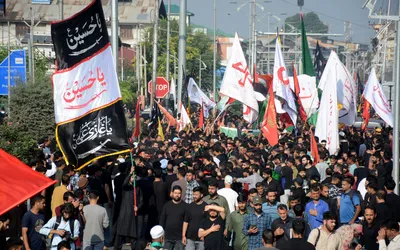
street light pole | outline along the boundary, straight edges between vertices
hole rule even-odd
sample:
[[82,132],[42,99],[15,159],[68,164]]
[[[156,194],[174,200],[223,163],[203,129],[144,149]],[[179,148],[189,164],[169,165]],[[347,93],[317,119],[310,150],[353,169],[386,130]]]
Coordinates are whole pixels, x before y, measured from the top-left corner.
[[256,62],[256,36],[255,32],[256,18],[256,0],[253,0],[251,5],[252,9],[251,14],[252,12],[252,28],[251,32],[252,38],[252,49],[251,54],[252,52],[251,61],[251,65],[249,65],[250,71],[252,75],[254,74],[253,69],[254,71],[253,66]]
[[158,29],[159,9],[159,0],[155,0],[154,17],[154,22],[153,41],[153,62],[152,79],[152,83],[151,87],[152,87],[151,91],[150,108],[152,108],[154,103],[155,94],[156,88],[157,70],[158,56]]
[[213,42],[213,97],[215,100],[215,102],[217,98],[216,97],[216,48],[217,44],[216,37],[216,0],[214,0],[214,24]]
[[64,18],[64,11],[63,6],[64,8],[63,0],[59,0],[59,16],[60,20],[63,20]]
[[139,97],[140,90],[141,72],[141,67],[140,69],[141,61],[140,39],[140,26],[141,25],[137,24],[137,36],[136,53],[136,77],[138,89],[137,90],[138,94],[137,96]]
[[170,14],[171,0],[168,0],[167,23],[167,40],[166,57],[166,78],[168,82],[170,79],[169,74],[170,76]]
[[112,50],[114,57],[114,63],[117,76],[118,74],[118,56],[119,58],[118,51],[118,0],[112,0],[111,5],[111,25],[112,41],[111,46],[112,44]]
[[[399,134],[400,119],[400,68],[399,70],[400,64],[400,30],[399,32],[400,25],[400,15],[399,18],[397,21],[397,25],[396,30],[397,30],[396,51],[396,70],[395,93],[395,101],[393,113],[394,115],[394,121],[393,144],[393,158],[394,178],[396,185],[395,193],[399,195],[399,153],[400,145],[399,141],[400,133]],[[400,10],[400,3],[399,5],[399,12]]]
[[35,82],[35,68],[34,61],[35,63],[34,54],[34,38],[33,34],[34,30],[34,12],[32,6],[31,9],[31,19],[30,32],[31,50],[30,60],[31,66],[31,78],[33,85]]
[[178,68],[178,98],[177,96],[178,102],[178,110],[177,114],[181,113],[182,92],[182,88],[184,83],[184,72],[186,68],[186,18],[187,0],[180,0],[180,5],[179,26],[179,43]]

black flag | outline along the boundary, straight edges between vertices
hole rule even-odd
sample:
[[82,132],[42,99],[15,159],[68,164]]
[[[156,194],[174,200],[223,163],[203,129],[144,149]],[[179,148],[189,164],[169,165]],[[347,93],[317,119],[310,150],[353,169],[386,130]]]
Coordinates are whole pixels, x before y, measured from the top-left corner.
[[115,67],[112,54],[107,28],[102,7],[101,0],[94,0],[89,6],[69,19],[52,23],[51,32],[56,54],[56,72],[52,75],[56,126],[56,140],[67,163],[73,165],[77,169],[81,169],[97,159],[112,155],[129,152],[128,138],[125,115]]
[[158,127],[158,124],[160,120],[161,122],[162,116],[162,115],[158,106],[156,102],[154,100],[153,106],[151,112],[151,116],[150,121],[148,125],[148,126],[150,130],[159,128]]
[[321,77],[325,67],[326,63],[326,61],[323,55],[320,47],[318,42],[317,41],[315,56],[314,64],[314,68],[316,73],[317,80],[319,80]]

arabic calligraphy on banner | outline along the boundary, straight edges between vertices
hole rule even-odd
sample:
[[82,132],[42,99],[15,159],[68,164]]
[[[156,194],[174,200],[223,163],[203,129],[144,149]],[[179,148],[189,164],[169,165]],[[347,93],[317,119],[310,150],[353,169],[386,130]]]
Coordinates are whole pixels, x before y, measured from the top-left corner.
[[90,113],[74,121],[57,126],[57,132],[59,144],[63,153],[68,161],[68,163],[78,167],[82,167],[97,157],[104,155],[116,153],[129,148],[127,139],[126,122],[122,105],[122,101],[118,101],[118,102],[99,110]]
[[92,4],[83,10],[83,11],[69,19],[64,20],[60,22],[52,23],[51,30],[52,38],[56,54],[56,62],[59,70],[69,68],[80,62],[80,61],[97,52],[109,43],[107,28],[101,3],[101,0],[95,0]]
[[72,148],[75,149],[80,145],[88,141],[94,140],[94,139],[103,137],[106,135],[111,135],[112,133],[111,120],[109,117],[105,116],[101,116],[91,121],[83,123],[80,127],[79,131],[77,134],[73,133],[73,141]]
[[121,98],[118,81],[114,68],[109,63],[112,57],[110,45],[97,55],[89,60],[82,63],[77,67],[64,71],[58,71],[53,76],[53,96],[55,105],[56,124],[78,118],[94,109],[102,107]]

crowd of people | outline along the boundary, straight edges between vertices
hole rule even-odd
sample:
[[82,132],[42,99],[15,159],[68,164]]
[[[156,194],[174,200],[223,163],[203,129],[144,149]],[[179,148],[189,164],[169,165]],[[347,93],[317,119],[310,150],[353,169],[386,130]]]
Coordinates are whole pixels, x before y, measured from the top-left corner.
[[205,250],[303,249],[332,250],[365,249],[369,250],[400,249],[399,219],[400,197],[394,193],[397,183],[392,179],[393,165],[391,151],[393,136],[391,130],[379,128],[372,131],[358,131],[353,128],[340,128],[340,150],[331,156],[326,148],[326,142],[317,138],[319,159],[317,163],[310,155],[310,131],[300,126],[292,131],[279,124],[280,137],[278,145],[271,147],[265,139],[260,136],[243,132],[236,116],[226,116],[227,126],[238,129],[238,137],[231,138],[220,132],[217,125],[208,122],[206,129],[191,129],[180,131],[169,129],[164,138],[155,131],[142,131],[140,139],[134,146],[132,157],[125,155],[104,158],[79,171],[66,164],[60,152],[55,149],[48,138],[39,141],[40,153],[30,164],[32,169],[58,181],[53,187],[48,188],[0,217],[0,249],[14,250],[21,249],[32,250],[103,249],[109,247],[119,250],[124,244],[132,249]]

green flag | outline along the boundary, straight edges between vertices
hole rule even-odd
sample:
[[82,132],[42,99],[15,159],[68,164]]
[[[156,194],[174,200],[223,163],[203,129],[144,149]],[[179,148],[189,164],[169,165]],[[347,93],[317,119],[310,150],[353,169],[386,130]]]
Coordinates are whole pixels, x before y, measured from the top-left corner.
[[[301,27],[302,47],[302,66],[303,72],[301,73],[311,76],[316,76],[316,74],[314,68],[314,64],[313,64],[309,48],[308,43],[307,37],[305,29],[304,20],[302,13],[300,15],[301,23]],[[311,126],[316,124],[316,119],[318,115],[318,112],[315,112],[311,117],[309,117],[308,122]],[[318,83],[316,82],[318,93],[318,97],[316,98],[320,99],[321,93],[321,92],[318,88]]]
[[267,109],[268,103],[269,98],[267,98],[263,101],[265,102],[259,103],[259,112],[258,123],[261,128],[261,126],[265,113],[266,109]]
[[307,37],[305,29],[304,20],[302,13],[300,14],[301,22],[301,26],[302,46],[302,65],[303,69],[302,74],[305,74],[311,76],[316,76],[313,63],[312,60],[309,48],[308,43]]

